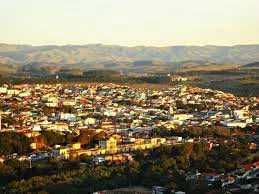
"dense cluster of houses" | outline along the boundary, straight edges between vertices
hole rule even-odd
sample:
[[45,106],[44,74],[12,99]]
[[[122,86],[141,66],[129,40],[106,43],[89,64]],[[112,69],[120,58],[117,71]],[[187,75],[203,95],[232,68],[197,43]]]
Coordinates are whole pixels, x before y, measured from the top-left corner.
[[[160,138],[151,138],[149,134],[155,129],[159,127],[163,127],[168,130],[173,129],[177,127],[196,126],[208,127],[216,124],[220,124],[231,129],[237,127],[243,128],[252,125],[258,124],[259,120],[259,111],[254,107],[258,107],[259,98],[253,97],[249,98],[241,97],[215,90],[181,86],[167,88],[154,90],[141,88],[129,88],[131,87],[112,84],[104,84],[84,86],[77,85],[69,86],[59,84],[53,85],[14,85],[13,86],[3,85],[0,87],[1,111],[1,132],[8,131],[13,131],[23,133],[27,136],[32,138],[38,136],[43,130],[54,131],[60,133],[73,133],[79,135],[81,130],[88,129],[92,130],[96,133],[104,132],[110,135],[108,139],[99,142],[96,148],[86,149],[82,149],[79,143],[72,145],[53,147],[50,155],[57,155],[67,158],[73,155],[77,156],[82,154],[95,155],[110,154],[126,152],[141,149],[148,149],[166,143],[189,141],[193,141],[193,139],[183,139],[182,137]],[[6,122],[7,118],[15,118],[15,122]],[[179,108],[179,104],[183,107],[187,106],[192,107],[187,110],[183,108]],[[31,145],[33,149],[37,149],[37,143]],[[205,106],[206,109],[200,110],[198,106]],[[110,146],[110,142],[115,142],[114,146]]]
[[[258,182],[259,174],[259,162],[255,162],[253,163],[248,165],[244,165],[227,174],[207,173],[198,173],[200,172],[186,174],[186,181],[191,185],[194,187],[203,184],[207,185],[208,187],[212,187],[216,185],[216,184],[220,184],[221,185],[223,190],[230,193],[258,193],[259,191],[259,186]],[[217,190],[212,190],[211,193],[216,193],[219,191]]]
[[[195,139],[178,136],[164,138],[150,136],[153,130],[159,128],[166,130],[171,130],[178,128],[186,129],[190,126],[208,127],[219,125],[229,129],[237,128],[244,128],[250,126],[258,126],[259,120],[258,97],[245,98],[215,90],[181,86],[153,90],[142,88],[134,88],[112,84],[103,84],[83,86],[78,85],[68,86],[59,84],[53,85],[27,85],[1,85],[0,90],[0,105],[2,109],[0,113],[0,132],[11,131],[24,134],[28,137],[34,139],[44,131],[52,131],[64,134],[70,133],[80,135],[81,130],[91,130],[94,134],[106,133],[106,138],[99,140],[99,144],[92,148],[82,146],[82,142],[73,142],[67,145],[54,145],[47,151],[39,151],[39,146],[37,142],[32,142],[31,147],[34,151],[29,156],[19,156],[15,153],[11,156],[20,160],[33,159],[41,159],[54,156],[60,159],[67,159],[84,155],[94,156],[94,162],[98,162],[118,160],[122,161],[132,159],[130,153],[138,150],[154,148],[164,144],[179,144],[179,143],[200,141],[201,139]],[[259,189],[254,187],[259,184],[251,184],[258,175],[258,163],[254,163],[251,167],[245,166],[228,175],[221,175],[214,173],[204,173],[186,174],[186,180],[194,185],[205,181],[210,186],[220,181],[223,187],[229,190],[254,191]],[[232,139],[221,142],[211,139],[204,138],[210,149],[220,143],[227,144],[233,144]],[[254,135],[250,137],[252,142],[247,145],[250,150],[258,147],[258,136]],[[0,157],[1,162],[7,157]]]

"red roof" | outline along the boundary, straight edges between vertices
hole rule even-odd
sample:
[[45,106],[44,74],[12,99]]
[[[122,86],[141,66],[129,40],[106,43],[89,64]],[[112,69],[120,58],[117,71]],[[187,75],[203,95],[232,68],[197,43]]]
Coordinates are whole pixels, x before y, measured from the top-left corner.
[[213,172],[211,173],[202,173],[202,175],[209,176],[218,176],[218,174]]
[[257,167],[259,166],[259,161],[255,162],[252,164]]
[[246,164],[248,165],[243,165],[243,168],[247,171],[253,168],[253,164]]

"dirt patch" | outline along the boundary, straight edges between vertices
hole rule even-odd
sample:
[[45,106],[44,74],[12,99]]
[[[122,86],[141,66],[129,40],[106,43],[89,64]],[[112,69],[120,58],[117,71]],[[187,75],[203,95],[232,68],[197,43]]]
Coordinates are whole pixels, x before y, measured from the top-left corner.
[[133,187],[129,188],[121,188],[113,190],[107,190],[102,192],[98,192],[98,193],[113,194],[150,194],[151,192],[151,190],[146,189],[148,188],[140,187]]

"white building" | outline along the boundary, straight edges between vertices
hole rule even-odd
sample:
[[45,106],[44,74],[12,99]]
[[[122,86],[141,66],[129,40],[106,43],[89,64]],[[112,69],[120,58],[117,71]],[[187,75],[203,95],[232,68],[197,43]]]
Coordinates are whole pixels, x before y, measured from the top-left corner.
[[7,92],[8,95],[16,95],[20,93],[22,91],[15,89],[8,89]]
[[42,130],[40,126],[40,125],[35,124],[35,126],[34,124],[31,128],[32,131],[41,131]]
[[95,119],[90,117],[86,119],[85,119],[84,123],[87,125],[94,125],[95,123]]
[[246,123],[242,121],[236,120],[226,120],[223,122],[223,126],[224,125],[228,127],[239,127],[243,128],[246,127],[247,123]]
[[61,113],[60,116],[60,120],[74,120],[76,117],[76,115],[71,113]]
[[0,87],[0,94],[7,94],[7,87]]

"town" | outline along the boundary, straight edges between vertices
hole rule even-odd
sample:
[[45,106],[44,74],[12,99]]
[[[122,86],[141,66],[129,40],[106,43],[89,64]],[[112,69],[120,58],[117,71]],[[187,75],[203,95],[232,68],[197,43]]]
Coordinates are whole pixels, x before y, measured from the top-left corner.
[[[1,169],[4,169],[0,176],[9,176],[5,169],[13,165],[14,161],[22,164],[23,168],[30,169],[39,164],[52,161],[56,164],[72,161],[79,161],[79,168],[99,168],[100,165],[109,166],[114,164],[119,165],[131,164],[143,158],[153,156],[160,149],[165,149],[169,147],[173,150],[183,146],[185,151],[191,145],[194,153],[196,148],[202,145],[205,153],[210,153],[210,151],[231,148],[236,151],[246,151],[241,157],[227,172],[222,166],[220,174],[211,168],[193,171],[185,167],[179,168],[177,172],[184,176],[186,184],[190,185],[188,190],[196,191],[206,184],[206,191],[221,190],[239,193],[246,191],[257,193],[259,188],[258,176],[259,172],[258,146],[259,140],[258,126],[259,122],[259,97],[238,97],[232,94],[210,89],[197,88],[180,85],[158,89],[142,88],[105,83],[107,84],[71,85],[60,84],[44,85],[39,84],[1,85],[0,90],[1,106],[0,123],[0,155]],[[169,189],[173,191],[180,190],[188,187],[170,186],[163,184],[157,185],[147,185],[153,187],[153,192],[158,193]],[[13,192],[24,192],[29,190],[20,190],[11,184],[13,180],[5,182]],[[175,163],[179,163],[177,159],[173,159],[169,166]],[[130,182],[134,184],[134,176]],[[19,145],[13,142],[21,141]],[[99,190],[92,188],[91,192]],[[219,183],[216,188],[215,183]],[[189,157],[190,153],[185,156]]]

